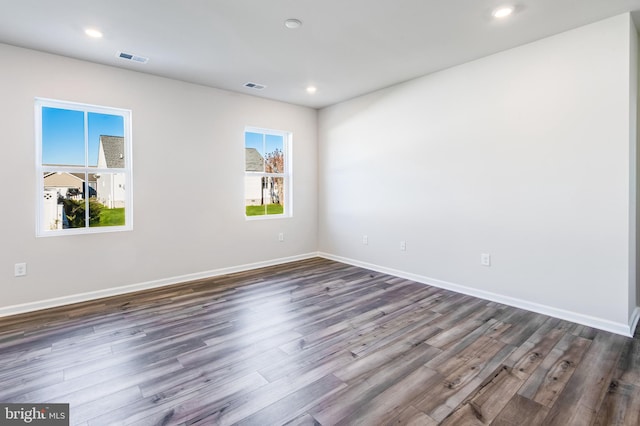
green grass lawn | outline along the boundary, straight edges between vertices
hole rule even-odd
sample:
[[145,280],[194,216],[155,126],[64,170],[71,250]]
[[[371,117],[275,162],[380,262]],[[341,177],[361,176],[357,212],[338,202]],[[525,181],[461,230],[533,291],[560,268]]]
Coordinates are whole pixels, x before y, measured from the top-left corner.
[[103,208],[100,213],[100,222],[94,226],[121,226],[125,225],[125,208],[115,208],[111,209]]
[[[246,216],[252,216],[265,215],[265,206],[246,206]],[[267,204],[266,214],[270,215],[277,214],[283,214],[284,208],[282,204]]]

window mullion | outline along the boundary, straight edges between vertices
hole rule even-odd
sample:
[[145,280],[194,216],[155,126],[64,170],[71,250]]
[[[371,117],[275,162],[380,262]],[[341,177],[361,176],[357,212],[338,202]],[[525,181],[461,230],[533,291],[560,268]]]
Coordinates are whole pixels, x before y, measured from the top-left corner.
[[[265,157],[266,157],[266,133],[265,135],[263,132],[262,137],[262,143],[263,147],[262,152]],[[266,158],[265,158],[264,157],[263,166],[263,173],[266,173]]]
[[87,168],[89,163],[88,160],[89,135],[88,122],[88,112],[84,110],[84,137],[85,153],[84,172],[85,176],[84,183],[85,188],[83,190],[85,201],[85,228],[89,228],[90,226],[89,220],[90,216],[90,208],[88,188],[89,188],[87,178],[88,180],[88,170]]

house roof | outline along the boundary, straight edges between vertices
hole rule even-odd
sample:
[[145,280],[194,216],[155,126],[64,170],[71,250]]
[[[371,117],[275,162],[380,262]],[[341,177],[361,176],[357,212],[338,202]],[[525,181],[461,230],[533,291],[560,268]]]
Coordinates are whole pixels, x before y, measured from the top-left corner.
[[[44,179],[50,179],[58,175],[66,175],[71,176],[83,182],[84,182],[85,178],[85,174],[84,173],[80,173],[60,172],[61,173],[55,172],[48,172],[44,174]],[[88,181],[91,182],[95,182],[97,181],[96,176],[95,174],[89,172],[88,177]]]
[[116,136],[100,135],[100,142],[103,148],[107,168],[125,168],[124,150],[124,138]]
[[63,172],[49,172],[44,174],[44,180],[46,186],[66,186],[84,182],[84,174]]
[[[97,181],[96,177],[94,173],[89,173],[88,176],[88,182],[95,182]],[[84,181],[85,177],[85,174],[83,173],[69,173],[72,175]]]
[[245,148],[245,171],[264,172],[264,159],[260,153],[254,148]]
[[[55,188],[72,187],[81,189],[83,187],[85,179],[85,173],[56,172],[48,172],[44,174],[44,182],[45,188]],[[96,176],[92,173],[88,173],[88,183],[96,183]]]

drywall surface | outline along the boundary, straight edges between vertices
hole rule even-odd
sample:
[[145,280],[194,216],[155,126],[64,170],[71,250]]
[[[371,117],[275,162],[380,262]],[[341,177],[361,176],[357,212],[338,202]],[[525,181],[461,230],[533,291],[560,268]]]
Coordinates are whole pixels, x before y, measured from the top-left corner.
[[[57,56],[0,44],[0,78],[3,166],[0,170],[4,199],[0,223],[0,279],[2,286],[0,308],[77,295],[109,294],[112,289],[144,283],[157,283],[175,277],[189,278],[199,274],[290,258],[317,251],[317,110],[310,109]],[[35,238],[35,168],[34,101],[38,97],[132,109],[134,230],[130,232]],[[293,167],[294,217],[248,222],[244,216],[244,126],[252,126],[293,132]],[[27,277],[15,278],[13,265],[18,262],[27,262]],[[280,231],[285,234],[285,242],[277,242]]]
[[[323,109],[319,116],[319,249],[324,254],[361,263],[470,289],[473,293],[498,295],[502,299],[514,299],[597,322],[624,326],[630,319],[629,271],[636,266],[630,264],[630,193],[630,16],[621,15]],[[491,266],[481,266],[481,253],[490,254]]]

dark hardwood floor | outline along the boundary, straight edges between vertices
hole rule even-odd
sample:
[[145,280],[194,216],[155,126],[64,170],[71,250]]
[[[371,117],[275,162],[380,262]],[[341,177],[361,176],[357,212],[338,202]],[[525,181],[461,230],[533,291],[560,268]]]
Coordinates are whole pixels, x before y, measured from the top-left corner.
[[71,424],[90,425],[240,424],[247,425],[481,425],[640,425],[640,341],[583,326],[323,259],[313,259],[299,262],[0,319],[0,402],[70,403]]

